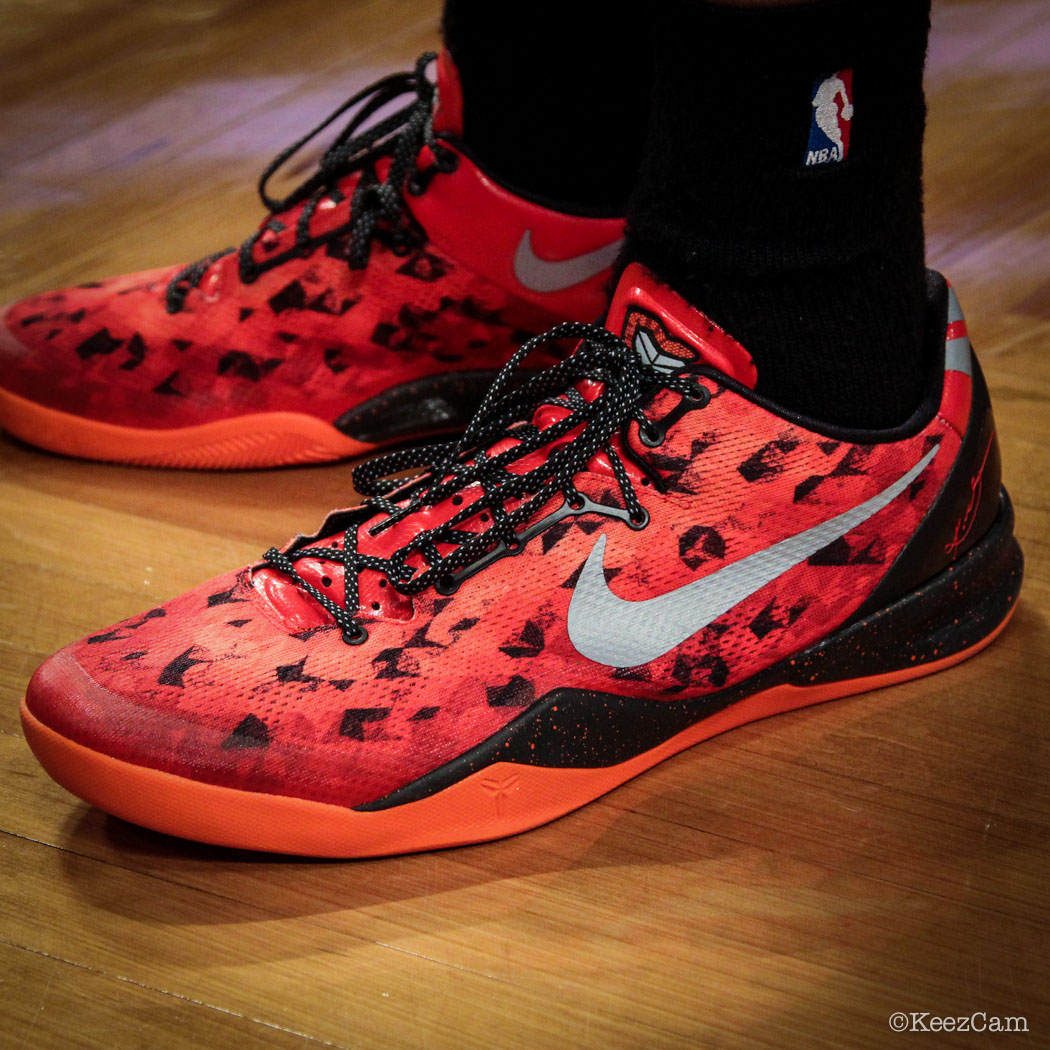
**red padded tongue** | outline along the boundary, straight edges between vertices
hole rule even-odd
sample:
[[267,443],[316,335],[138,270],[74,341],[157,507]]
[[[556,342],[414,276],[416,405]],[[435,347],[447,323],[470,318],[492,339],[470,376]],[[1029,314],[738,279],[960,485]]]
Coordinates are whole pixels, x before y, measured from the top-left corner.
[[758,372],[748,351],[698,309],[692,306],[640,263],[632,263],[624,270],[612,299],[605,326],[621,335],[652,363],[666,371],[702,364],[712,367],[750,388],[754,388]]
[[436,81],[437,87],[437,102],[433,118],[433,126],[435,133],[461,137],[463,133],[463,110],[462,89],[458,71],[449,52],[443,49],[439,54],[437,61]]

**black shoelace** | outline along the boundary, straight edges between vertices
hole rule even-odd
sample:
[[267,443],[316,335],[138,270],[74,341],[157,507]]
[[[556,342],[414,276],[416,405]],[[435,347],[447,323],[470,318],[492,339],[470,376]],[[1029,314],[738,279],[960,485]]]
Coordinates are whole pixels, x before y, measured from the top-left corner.
[[[453,592],[462,580],[496,558],[515,554],[553,518],[595,511],[617,517],[636,529],[645,528],[650,517],[639,499],[622,457],[628,455],[645,476],[644,484],[662,485],[659,476],[629,448],[626,430],[635,420],[648,447],[658,444],[667,427],[687,409],[703,407],[711,395],[692,375],[663,373],[642,360],[621,338],[598,326],[569,321],[524,343],[499,373],[465,432],[458,440],[391,452],[358,466],[353,473],[354,484],[367,500],[344,519],[343,546],[293,546],[284,552],[271,548],[263,557],[270,566],[286,574],[334,617],[347,644],[361,644],[369,635],[359,620],[358,574],[367,568],[379,572],[399,592],[412,595],[432,586],[443,595]],[[446,522],[417,534],[386,559],[359,552],[357,539],[359,527],[378,535],[417,511],[449,499],[459,508]],[[606,454],[625,506],[621,508],[592,503],[577,487],[574,480],[599,451]],[[341,606],[302,578],[294,564],[305,557],[343,564],[346,596]],[[554,366],[523,380],[520,371],[523,360],[538,346],[561,339],[582,339],[577,351]],[[660,387],[682,394],[682,401],[660,424],[650,420],[641,407]],[[530,421],[541,404],[568,409],[565,417],[542,429]],[[549,449],[540,464],[525,473],[512,472],[511,465],[543,448]],[[602,389],[594,399],[585,398],[576,387],[583,379],[599,380]],[[562,512],[535,522],[536,515],[556,497],[563,496]],[[390,475],[413,469],[423,472],[409,482]],[[493,455],[488,450],[508,437],[515,444]],[[479,532],[460,527],[474,517],[486,526]],[[620,434],[620,452],[610,439]],[[455,548],[442,554],[439,545]]]
[[[293,258],[305,257],[319,245],[344,236],[348,237],[347,262],[353,270],[366,267],[373,241],[381,236],[397,254],[407,254],[422,236],[407,210],[404,194],[420,195],[436,173],[453,171],[459,162],[456,154],[434,137],[433,115],[436,87],[426,76],[426,68],[437,56],[429,51],[418,58],[414,70],[388,75],[347,100],[322,122],[275,157],[259,178],[259,199],[273,216],[237,248],[229,248],[208,256],[182,269],[167,285],[166,304],[169,313],[180,312],[190,291],[198,286],[212,263],[237,251],[239,280],[249,285],[263,273]],[[360,107],[324,154],[315,172],[284,198],[274,198],[267,192],[271,178],[305,145],[353,107]],[[325,199],[338,202],[344,199],[337,185],[342,179],[357,171],[362,172],[351,199],[348,221],[318,235],[311,234],[310,225],[316,209]],[[259,262],[254,258],[255,243],[268,232],[275,235],[286,229],[278,215],[305,201],[296,226],[294,245]],[[406,93],[416,96],[408,105],[359,132],[362,126],[383,107]],[[385,179],[379,180],[374,164],[383,155],[392,159]],[[420,168],[417,159],[426,146],[435,160],[425,168]]]

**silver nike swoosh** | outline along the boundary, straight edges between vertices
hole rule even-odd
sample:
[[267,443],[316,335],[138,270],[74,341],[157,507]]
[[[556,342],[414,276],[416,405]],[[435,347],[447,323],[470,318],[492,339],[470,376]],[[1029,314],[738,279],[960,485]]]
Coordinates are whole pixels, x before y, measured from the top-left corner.
[[515,278],[526,288],[537,293],[557,292],[574,286],[602,272],[615,262],[622,244],[622,238],[592,251],[563,260],[544,260],[536,256],[532,248],[531,231],[527,229],[523,234],[516,249],[513,265]]
[[614,667],[631,667],[645,664],[664,655],[784,573],[874,516],[908,488],[936,456],[939,445],[923,456],[915,466],[874,497],[823,522],[743,558],[707,576],[651,599],[625,600],[610,592],[603,571],[606,534],[597,539],[579,577],[568,609],[567,626],[570,640],[580,654],[595,662]]

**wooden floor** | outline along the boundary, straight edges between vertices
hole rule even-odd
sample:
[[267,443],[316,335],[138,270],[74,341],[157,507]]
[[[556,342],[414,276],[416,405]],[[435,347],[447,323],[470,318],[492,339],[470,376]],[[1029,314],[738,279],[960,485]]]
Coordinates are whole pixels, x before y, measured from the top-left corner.
[[[536,1048],[1050,1047],[1050,788],[1047,783],[1050,687],[1050,411],[1050,6],[1043,0],[938,3],[929,71],[928,222],[931,259],[957,283],[996,400],[1004,459],[1029,570],[1016,619],[987,654],[935,678],[746,727],[680,756],[572,817],[511,841],[429,855],[356,863],[314,863],[244,855],[170,840],[112,820],[65,795],[36,765],[21,736],[16,707],[33,667],[59,646],[251,558],[350,497],[346,466],[233,475],[162,473],[65,461],[0,438],[0,1047],[63,1048]],[[0,16],[0,298],[192,257],[237,240],[257,222],[253,179],[272,154],[348,94],[436,41],[437,0],[139,0],[3,0]],[[1027,1017],[1029,1035],[895,1035],[887,1025],[893,1011]]]

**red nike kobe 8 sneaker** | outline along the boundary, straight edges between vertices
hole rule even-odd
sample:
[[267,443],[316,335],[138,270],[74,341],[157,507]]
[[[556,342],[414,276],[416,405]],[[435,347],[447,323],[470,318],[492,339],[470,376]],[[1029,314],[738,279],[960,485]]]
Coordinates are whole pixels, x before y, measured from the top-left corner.
[[[7,307],[0,325],[0,424],[18,437],[57,452],[98,459],[174,467],[252,467],[335,459],[424,435],[463,428],[497,370],[524,339],[563,319],[593,319],[605,309],[610,265],[618,252],[623,220],[579,217],[531,203],[497,184],[471,159],[461,139],[461,102],[457,74],[447,53],[439,61],[436,87],[425,74],[432,55],[423,55],[413,72],[389,76],[353,98],[271,164],[259,186],[270,215],[243,245],[187,266],[140,273],[35,296]],[[282,200],[267,193],[268,179],[298,149],[350,108],[357,112],[304,184]],[[389,117],[379,112],[405,95],[411,100]]]
[[[1022,572],[987,393],[954,295],[940,276],[929,277],[928,396],[908,424],[889,432],[846,431],[789,415],[753,392],[756,370],[745,350],[636,264],[623,274],[607,328],[566,322],[547,335],[582,339],[574,354],[514,387],[514,372],[540,341],[525,343],[494,383],[462,440],[387,456],[356,470],[367,504],[332,515],[316,535],[58,652],[34,675],[22,710],[27,739],[51,776],[84,799],[136,823],[206,842],[303,854],[362,856],[462,844],[519,832],[569,812],[685,747],[745,722],[940,670],[983,648],[1004,628],[1017,599]],[[425,471],[410,482],[386,480],[390,472],[413,466]]]

